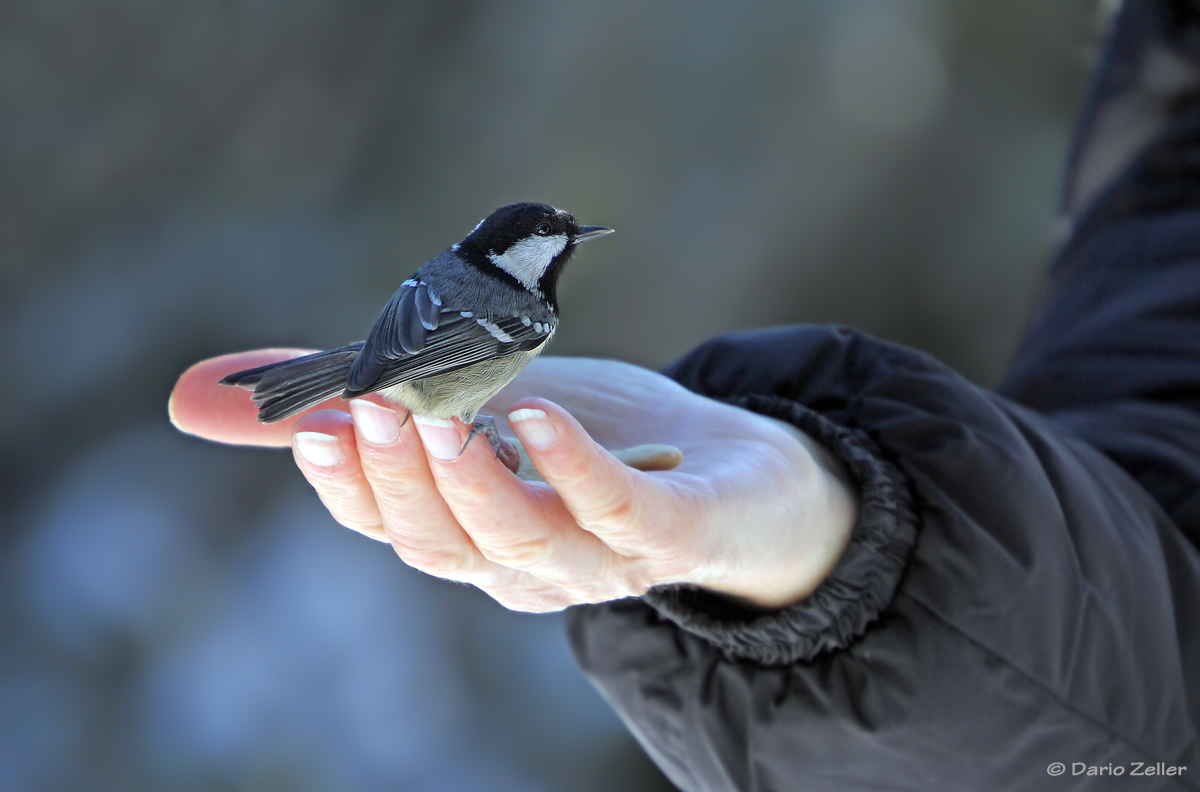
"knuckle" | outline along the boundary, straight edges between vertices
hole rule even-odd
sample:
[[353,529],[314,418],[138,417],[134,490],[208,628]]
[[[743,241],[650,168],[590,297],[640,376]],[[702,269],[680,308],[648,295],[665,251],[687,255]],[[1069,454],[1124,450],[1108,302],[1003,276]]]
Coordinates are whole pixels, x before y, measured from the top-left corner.
[[353,492],[343,488],[318,488],[317,492],[319,499],[336,522],[345,527],[362,532],[378,531],[381,526],[380,516],[372,501],[367,501]]
[[444,548],[423,547],[404,542],[393,534],[388,535],[394,550],[405,564],[429,575],[445,579],[458,580],[468,575],[472,566],[471,554],[459,550]]
[[334,510],[330,509],[330,514],[337,523],[343,527],[368,535],[383,535],[382,525],[379,521],[357,515],[340,513]]
[[546,589],[546,590],[517,589],[488,592],[491,597],[508,610],[532,613],[547,613],[559,611],[573,604],[578,604],[579,600],[568,595],[564,592]]
[[480,551],[486,559],[513,569],[526,570],[544,567],[550,563],[553,553],[552,544],[547,537],[539,537],[500,546],[484,544],[480,545]]
[[623,486],[610,486],[598,493],[594,493],[589,504],[578,516],[584,523],[604,526],[609,529],[638,526],[642,521],[642,512],[641,503],[630,488]]
[[377,468],[370,471],[370,486],[377,493],[377,497],[392,502],[403,504],[411,501],[426,494],[432,486],[423,479],[413,475],[407,470]]

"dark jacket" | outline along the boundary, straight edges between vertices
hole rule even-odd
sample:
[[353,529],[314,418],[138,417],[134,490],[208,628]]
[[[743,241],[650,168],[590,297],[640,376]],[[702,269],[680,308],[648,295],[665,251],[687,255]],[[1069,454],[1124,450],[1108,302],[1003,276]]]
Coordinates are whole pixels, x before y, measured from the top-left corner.
[[849,547],[830,577],[806,601],[779,611],[756,612],[703,590],[665,586],[641,598],[573,608],[569,617],[570,640],[580,665],[668,776],[684,790],[1200,789],[1200,200],[1200,22],[1188,2],[1127,0],[1107,48],[1072,155],[1063,204],[1072,231],[1053,266],[1043,304],[999,394],[980,389],[926,355],[840,328],[799,327],[735,334],[707,343],[668,369],[670,376],[699,393],[793,422],[844,459],[862,489],[862,510]]

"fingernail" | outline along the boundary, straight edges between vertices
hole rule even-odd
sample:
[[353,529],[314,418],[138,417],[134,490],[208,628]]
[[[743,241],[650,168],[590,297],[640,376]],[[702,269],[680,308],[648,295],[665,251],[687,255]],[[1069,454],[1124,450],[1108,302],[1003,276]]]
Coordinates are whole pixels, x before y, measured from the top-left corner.
[[423,444],[428,453],[436,459],[443,460],[450,460],[458,457],[461,449],[461,444],[457,430],[453,422],[429,417],[421,417],[414,414],[413,420],[416,424]]
[[557,438],[557,433],[552,423],[548,421],[546,412],[536,409],[519,409],[509,413],[508,418],[510,424],[516,432],[524,445],[539,451],[545,451],[553,445]]
[[337,437],[321,433],[311,432],[297,432],[294,437],[297,450],[304,459],[314,466],[323,467],[333,466],[343,461],[344,457]]
[[367,443],[375,445],[389,445],[398,439],[400,430],[398,416],[394,410],[360,399],[350,400],[349,408],[356,428],[361,436]]

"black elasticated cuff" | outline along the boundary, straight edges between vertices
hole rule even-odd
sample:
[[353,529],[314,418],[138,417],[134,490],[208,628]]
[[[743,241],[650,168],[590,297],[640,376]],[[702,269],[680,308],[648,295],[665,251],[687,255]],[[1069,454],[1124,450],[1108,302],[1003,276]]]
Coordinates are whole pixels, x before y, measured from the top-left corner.
[[884,460],[873,442],[863,433],[838,425],[798,403],[771,396],[750,396],[727,400],[734,405],[793,424],[838,457],[861,487],[859,516],[848,546],[828,577],[804,601],[778,610],[753,609],[740,601],[695,587],[674,585],[652,588],[642,599],[671,621],[722,649],[728,656],[770,666],[811,659],[823,651],[845,647],[868,627],[892,599],[916,539],[917,527],[906,480],[895,466]]

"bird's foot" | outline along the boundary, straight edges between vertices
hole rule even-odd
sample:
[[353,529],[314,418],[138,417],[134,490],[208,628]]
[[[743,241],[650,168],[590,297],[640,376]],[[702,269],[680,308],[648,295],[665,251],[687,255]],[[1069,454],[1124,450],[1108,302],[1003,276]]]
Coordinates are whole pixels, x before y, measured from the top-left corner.
[[460,452],[460,456],[479,433],[484,435],[495,452],[498,459],[512,472],[516,475],[520,462],[519,455],[514,446],[501,438],[497,429],[493,418],[489,416],[477,415],[466,440]]

